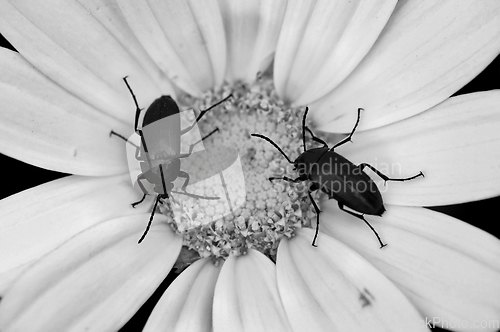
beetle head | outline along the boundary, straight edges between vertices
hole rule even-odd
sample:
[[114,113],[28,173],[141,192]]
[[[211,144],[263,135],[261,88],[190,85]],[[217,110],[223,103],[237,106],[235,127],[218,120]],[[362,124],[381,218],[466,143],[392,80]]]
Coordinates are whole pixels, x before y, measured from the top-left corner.
[[308,164],[305,163],[301,155],[294,161],[294,165],[293,169],[297,172],[301,181],[305,181],[308,180],[309,176],[308,177],[309,172],[308,168]]

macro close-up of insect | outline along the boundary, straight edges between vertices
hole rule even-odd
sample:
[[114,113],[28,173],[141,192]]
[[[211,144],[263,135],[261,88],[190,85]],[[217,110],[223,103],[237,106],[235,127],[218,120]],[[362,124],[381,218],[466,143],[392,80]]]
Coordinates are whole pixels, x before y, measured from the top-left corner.
[[[376,236],[382,249],[386,245],[373,226],[365,218],[363,214],[381,216],[385,211],[382,196],[375,183],[363,170],[366,166],[385,181],[407,181],[425,175],[421,172],[413,176],[405,178],[390,178],[371,165],[364,163],[356,165],[344,157],[334,151],[334,149],[350,141],[360,121],[362,108],[358,108],[357,120],[350,134],[342,140],[330,148],[326,142],[314,135],[312,131],[306,126],[306,120],[309,109],[307,106],[303,116],[302,129],[303,152],[293,162],[277,144],[267,137],[259,134],[251,134],[251,135],[265,140],[274,146],[286,159],[289,163],[294,165],[294,169],[299,175],[295,180],[285,176],[281,177],[270,177],[269,181],[282,180],[294,183],[307,181],[311,182],[308,193],[309,198],[315,209],[317,221],[315,235],[312,243],[315,247],[319,229],[319,219],[320,209],[310,193],[319,189],[327,194],[329,198],[337,200],[340,209],[349,214],[364,221]],[[306,149],[306,131],[310,133],[313,140],[324,145],[318,148]],[[351,208],[354,212],[344,208]]]
[[246,1],[242,0],[54,1],[5,0],[0,13],[0,158],[5,176],[0,195],[0,332],[90,331],[129,332],[183,331],[364,332],[500,332],[500,234],[494,218],[500,199],[500,0],[316,0]]
[[[206,113],[232,97],[231,94],[200,113],[192,125],[181,129],[180,109],[172,97],[168,96],[162,96],[154,101],[148,108],[144,114],[141,127],[139,124],[141,111],[136,98],[128,82],[126,76],[123,79],[134,101],[136,107],[134,131],[140,136],[140,147],[134,144],[121,134],[111,131],[110,136],[116,136],[135,146],[136,150],[135,156],[140,162],[141,172],[137,178],[137,183],[143,194],[140,200],[131,204],[133,208],[143,202],[146,196],[151,194],[141,181],[146,181],[154,186],[153,193],[157,194],[147,226],[138,243],[142,242],[150,229],[158,203],[165,199],[173,198],[169,194],[179,194],[201,199],[218,200],[220,197],[207,197],[188,193],[186,189],[190,181],[190,175],[181,169],[181,159],[190,157],[195,146],[218,131],[218,127],[197,141],[190,144],[188,153],[181,153],[181,136],[191,131]],[[173,182],[178,178],[185,179],[180,191],[173,191],[174,186]]]

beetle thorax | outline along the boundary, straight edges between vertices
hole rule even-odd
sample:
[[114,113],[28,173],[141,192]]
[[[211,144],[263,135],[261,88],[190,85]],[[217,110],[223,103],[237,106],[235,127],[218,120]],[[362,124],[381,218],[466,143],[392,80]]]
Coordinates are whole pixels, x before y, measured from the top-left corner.
[[304,181],[307,180],[314,180],[314,175],[320,171],[318,168],[318,162],[322,156],[323,156],[327,153],[328,149],[324,148],[312,148],[307,151],[300,154],[294,162],[294,165],[300,178]]

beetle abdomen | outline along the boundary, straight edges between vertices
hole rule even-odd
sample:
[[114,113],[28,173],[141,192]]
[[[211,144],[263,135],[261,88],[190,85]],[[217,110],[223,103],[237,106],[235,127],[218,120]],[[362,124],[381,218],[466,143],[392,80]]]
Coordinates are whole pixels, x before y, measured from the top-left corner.
[[346,206],[358,212],[373,215],[382,215],[385,210],[383,203],[382,197],[375,183],[370,179],[367,181],[359,181],[357,182],[346,178],[344,183],[339,182],[337,186],[325,187],[320,189],[327,194],[330,199],[334,199],[342,203]]
[[318,183],[322,191],[328,194],[329,198],[333,198],[342,203],[346,206],[358,212],[373,215],[380,215],[385,211],[381,194],[375,182],[360,168],[342,156],[332,151],[328,151],[315,165],[310,172],[310,179]]

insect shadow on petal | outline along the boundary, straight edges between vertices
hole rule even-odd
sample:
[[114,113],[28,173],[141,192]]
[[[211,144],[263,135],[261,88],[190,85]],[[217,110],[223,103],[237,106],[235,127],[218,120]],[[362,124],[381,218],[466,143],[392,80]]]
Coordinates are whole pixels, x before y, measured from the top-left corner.
[[[149,231],[159,202],[163,203],[164,199],[174,199],[170,194],[180,194],[199,199],[218,200],[220,197],[207,197],[193,194],[186,191],[191,176],[181,169],[181,159],[190,157],[195,146],[218,131],[218,128],[190,145],[188,153],[181,153],[181,136],[191,131],[206,113],[231,98],[231,94],[205,110],[201,111],[193,123],[188,127],[181,129],[180,109],[171,96],[164,95],[153,101],[144,114],[141,126],[139,126],[139,120],[142,110],[139,106],[136,97],[127,81],[127,76],[123,79],[132,97],[136,107],[134,131],[140,136],[140,147],[134,144],[118,133],[111,131],[110,136],[115,135],[136,147],[135,158],[140,161],[141,172],[136,179],[144,197],[131,205],[134,207],[142,203],[149,193],[143,183],[145,181],[155,186],[153,192],[157,194],[148,224],[138,243],[142,242]],[[180,191],[173,191],[174,181],[179,178],[185,179]]]
[[[339,208],[345,212],[364,221],[376,236],[382,249],[385,245],[373,226],[364,218],[365,214],[370,215],[381,216],[385,210],[381,194],[375,182],[363,171],[365,167],[370,169],[385,181],[404,181],[411,180],[424,175],[421,170],[417,175],[405,178],[390,178],[372,166],[366,163],[356,165],[344,157],[334,151],[334,149],[350,141],[360,121],[362,108],[358,108],[357,120],[350,134],[342,140],[330,148],[326,142],[316,136],[306,125],[306,119],[309,108],[307,106],[303,116],[302,127],[303,152],[292,162],[279,146],[266,136],[258,134],[251,135],[265,140],[274,146],[294,168],[299,176],[293,180],[285,176],[278,178],[273,177],[269,178],[271,182],[275,180],[282,180],[294,183],[307,181],[311,183],[308,192],[308,196],[315,210],[317,222],[314,238],[311,245],[316,246],[319,228],[319,218],[320,210],[311,193],[319,189],[327,194],[329,198],[337,200]],[[324,146],[318,148],[306,149],[306,130],[314,141]],[[346,210],[346,206],[354,211]]]

